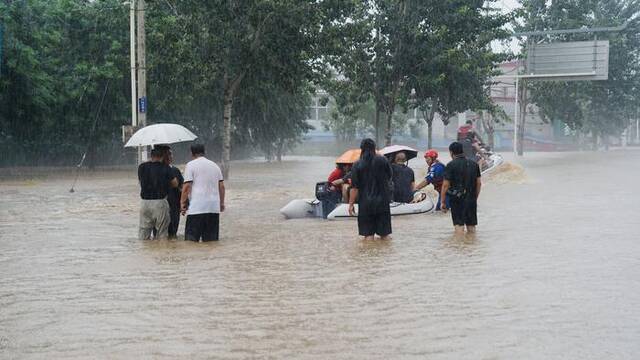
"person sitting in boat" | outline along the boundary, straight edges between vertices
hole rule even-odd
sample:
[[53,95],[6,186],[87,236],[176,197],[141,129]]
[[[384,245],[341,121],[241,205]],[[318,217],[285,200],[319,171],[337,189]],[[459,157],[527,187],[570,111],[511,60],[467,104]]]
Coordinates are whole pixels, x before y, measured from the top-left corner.
[[414,198],[413,193],[415,178],[413,170],[407,166],[407,155],[402,151],[395,154],[394,161],[392,165],[393,177],[392,175],[393,183],[393,195],[392,199],[394,202],[407,203],[412,203]]
[[422,189],[431,184],[438,193],[438,200],[436,204],[436,210],[440,210],[440,195],[442,186],[444,179],[444,175],[445,165],[438,161],[438,152],[434,149],[430,149],[424,153],[424,157],[428,167],[427,175],[420,183],[415,186],[414,191],[418,191]]
[[352,164],[346,164],[338,163],[335,168],[328,177],[328,181],[331,185],[332,190],[341,193],[342,201],[346,203],[348,199],[349,190],[351,186],[351,172]]

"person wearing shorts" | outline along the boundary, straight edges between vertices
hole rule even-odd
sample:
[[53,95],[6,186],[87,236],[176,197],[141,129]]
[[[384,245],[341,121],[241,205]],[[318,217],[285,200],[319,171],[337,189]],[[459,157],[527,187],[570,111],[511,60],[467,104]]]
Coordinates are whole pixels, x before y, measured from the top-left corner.
[[[481,188],[481,174],[480,169],[477,163],[471,160],[466,159],[464,154],[463,145],[458,142],[453,142],[449,147],[450,153],[453,160],[445,166],[444,179],[441,192],[441,208],[445,211],[450,207],[453,224],[456,234],[464,233],[466,227],[467,232],[475,232],[475,228],[478,222],[477,217],[477,200],[479,196]],[[449,199],[449,205],[444,202],[445,197]]]
[[361,144],[361,157],[354,165],[352,171],[352,187],[349,195],[349,214],[354,217],[356,198],[358,203],[358,211],[357,215],[359,235],[364,236],[366,240],[373,240],[375,233],[385,241],[392,232],[390,209],[389,205],[391,196],[391,189],[390,185],[392,176],[391,166],[385,157],[377,155],[375,142],[371,139],[364,139]]
[[225,210],[225,188],[222,173],[217,164],[206,158],[204,145],[200,144],[191,145],[192,160],[186,166],[184,176],[184,183],[181,196],[181,213],[187,215],[185,227],[185,240],[198,242],[215,241],[219,240],[219,214]]

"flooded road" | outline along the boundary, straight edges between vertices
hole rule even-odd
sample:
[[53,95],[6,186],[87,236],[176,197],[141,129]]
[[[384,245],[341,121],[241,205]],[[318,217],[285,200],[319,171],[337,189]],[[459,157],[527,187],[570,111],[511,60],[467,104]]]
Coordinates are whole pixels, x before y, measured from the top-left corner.
[[[492,359],[634,359],[640,351],[640,174],[640,151],[602,153],[527,154],[522,163],[524,174],[515,165],[486,178],[479,204],[479,232],[475,238],[454,239],[449,216],[426,214],[393,218],[393,241],[365,242],[357,237],[356,221],[284,220],[277,211],[291,199],[310,197],[316,180],[325,178],[332,168],[331,158],[295,158],[282,164],[236,163],[228,187],[227,210],[221,218],[221,241],[210,245],[179,241],[137,241],[138,187],[134,172],[112,172],[81,176],[73,194],[68,192],[73,176],[51,176],[45,179],[4,179],[0,185],[0,358],[269,358],[340,359],[345,358]],[[421,159],[411,161],[419,176],[424,174]]]

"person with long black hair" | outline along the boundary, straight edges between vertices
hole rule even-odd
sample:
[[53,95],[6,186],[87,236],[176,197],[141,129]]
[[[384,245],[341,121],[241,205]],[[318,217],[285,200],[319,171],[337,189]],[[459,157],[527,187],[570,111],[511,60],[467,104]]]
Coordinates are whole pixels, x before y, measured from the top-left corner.
[[354,165],[352,171],[352,185],[349,198],[349,214],[355,216],[355,203],[357,198],[358,208],[357,214],[359,234],[367,240],[372,240],[375,234],[379,235],[385,241],[392,232],[390,208],[392,169],[386,158],[376,154],[376,144],[372,139],[368,138],[362,141],[360,146],[361,152],[360,159]]

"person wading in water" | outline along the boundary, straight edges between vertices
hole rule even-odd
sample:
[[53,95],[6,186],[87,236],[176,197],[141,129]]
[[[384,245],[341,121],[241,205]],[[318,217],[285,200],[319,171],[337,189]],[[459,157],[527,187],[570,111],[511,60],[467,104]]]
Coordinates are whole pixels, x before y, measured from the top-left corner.
[[390,165],[385,157],[376,155],[376,143],[368,138],[363,140],[360,147],[361,151],[360,159],[354,165],[352,171],[352,186],[349,199],[349,214],[354,217],[356,198],[359,206],[357,215],[359,234],[367,240],[373,240],[375,234],[379,235],[382,240],[386,240],[392,232],[390,209],[389,205],[390,199],[392,171]]
[[[482,187],[480,169],[477,163],[464,157],[463,146],[460,142],[454,142],[449,146],[450,154],[453,160],[446,165],[444,173],[444,180],[441,191],[441,207],[445,212],[449,206],[451,210],[452,219],[456,234],[464,234],[465,225],[469,233],[475,232],[477,223],[477,201]],[[449,198],[449,204],[444,200]]]

